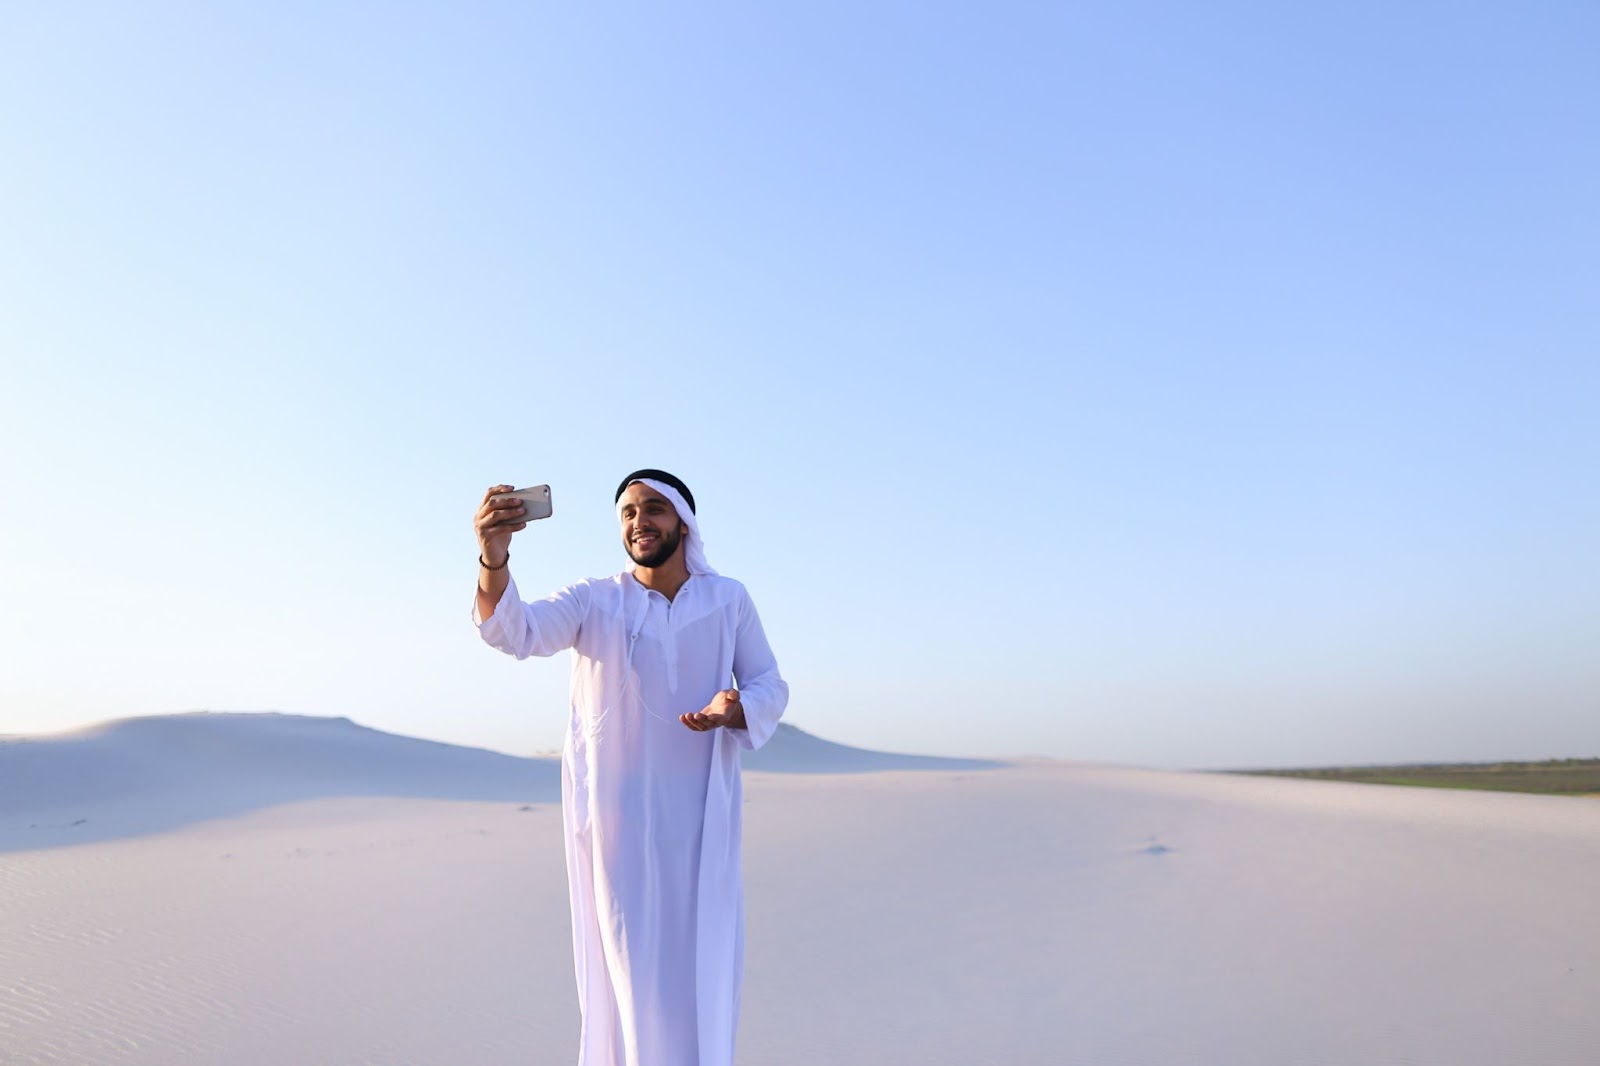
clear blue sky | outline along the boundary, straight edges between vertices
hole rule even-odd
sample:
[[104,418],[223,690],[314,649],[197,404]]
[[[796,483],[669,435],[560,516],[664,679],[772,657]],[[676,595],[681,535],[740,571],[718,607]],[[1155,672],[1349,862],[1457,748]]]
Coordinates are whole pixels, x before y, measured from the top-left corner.
[[566,659],[517,663],[480,645],[467,619],[476,566],[469,518],[488,483],[552,483],[557,516],[518,536],[512,567],[530,595],[623,566],[611,491],[630,468],[663,465],[696,491],[712,564],[750,586],[793,692],[790,721],[843,743],[939,753],[1025,754],[1189,767],[1600,755],[1600,74],[1594,4],[1152,3],[663,5],[56,4],[11,9],[0,34],[0,548],[0,732],[43,732],[113,717],[206,708],[345,715],[382,729],[525,753],[557,746],[565,715]]

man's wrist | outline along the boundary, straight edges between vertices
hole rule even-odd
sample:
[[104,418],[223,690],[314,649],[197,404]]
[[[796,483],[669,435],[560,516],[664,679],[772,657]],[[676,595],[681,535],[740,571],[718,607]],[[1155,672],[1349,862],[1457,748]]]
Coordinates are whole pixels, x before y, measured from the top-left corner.
[[478,559],[481,568],[491,571],[499,571],[505,569],[509,562],[509,551],[504,552],[498,561],[494,561],[491,553],[486,550],[481,550]]

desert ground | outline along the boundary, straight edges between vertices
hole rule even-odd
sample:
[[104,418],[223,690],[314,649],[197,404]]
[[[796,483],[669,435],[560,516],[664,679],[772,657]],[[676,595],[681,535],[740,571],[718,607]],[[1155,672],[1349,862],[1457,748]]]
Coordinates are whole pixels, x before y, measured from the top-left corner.
[[[1159,771],[1054,761],[944,760],[859,751],[786,727],[746,767],[747,970],[738,1060],[746,1065],[836,1063],[1308,1066],[1595,1066],[1600,1057],[1600,801],[1585,799]],[[0,1062],[10,1066],[342,1066],[346,1064],[542,1064],[574,1061],[577,1020],[554,759],[526,759],[384,734],[344,720],[275,715],[197,714],[126,720],[68,734],[0,739]]]

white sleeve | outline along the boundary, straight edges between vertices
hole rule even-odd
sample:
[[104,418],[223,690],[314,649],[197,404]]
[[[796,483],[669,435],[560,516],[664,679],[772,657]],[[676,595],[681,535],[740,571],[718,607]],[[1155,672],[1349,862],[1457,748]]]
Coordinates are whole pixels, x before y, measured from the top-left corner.
[[749,750],[759,749],[773,734],[787,704],[789,691],[787,684],[780,675],[775,658],[766,638],[756,609],[747,592],[741,589],[734,655],[734,673],[746,722],[746,728],[729,730],[741,746]]
[[548,656],[572,647],[575,643],[590,604],[591,594],[587,582],[564,588],[544,599],[530,603],[521,601],[514,580],[508,580],[508,585],[488,619],[480,619],[475,596],[472,617],[482,639],[492,646],[519,659],[535,656]]

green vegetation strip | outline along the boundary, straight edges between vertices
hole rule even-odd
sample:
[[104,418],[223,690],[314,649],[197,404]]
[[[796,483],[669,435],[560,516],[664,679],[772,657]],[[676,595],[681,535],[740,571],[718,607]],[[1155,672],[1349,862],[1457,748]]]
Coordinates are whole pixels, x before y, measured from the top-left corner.
[[1507,762],[1476,764],[1436,764],[1279,770],[1237,771],[1249,775],[1426,787],[1488,790],[1563,795],[1600,795],[1600,758],[1550,760],[1539,762]]

